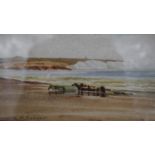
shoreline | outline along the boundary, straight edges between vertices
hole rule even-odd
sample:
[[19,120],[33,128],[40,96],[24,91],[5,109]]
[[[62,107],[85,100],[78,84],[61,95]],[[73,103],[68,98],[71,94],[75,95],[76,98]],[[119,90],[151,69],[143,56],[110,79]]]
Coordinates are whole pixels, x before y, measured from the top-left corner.
[[88,96],[66,95],[54,95],[49,96],[47,90],[48,84],[35,82],[25,82],[17,80],[7,80],[3,78],[0,78],[0,121],[53,121],[51,120],[58,121],[101,121],[106,120],[112,121],[116,120],[120,121],[129,120],[127,121],[136,120],[134,121],[143,120],[155,120],[155,98],[147,96],[136,96],[118,95],[114,96],[110,95],[107,97]]
[[[119,96],[123,95],[122,96],[126,95],[129,96],[133,96],[137,97],[140,96],[145,96],[143,97],[148,96],[150,96],[151,97],[155,95],[155,92],[153,91],[143,91],[145,90],[141,91],[136,90],[132,91],[134,90],[119,89],[113,88],[115,89],[111,89],[111,92],[115,92],[117,93],[112,95],[115,96]],[[37,80],[24,80],[15,78],[1,77],[0,76],[0,80],[3,80],[16,81],[17,83],[20,82],[24,84],[24,83],[31,84],[36,84],[45,85],[49,85],[52,83],[50,82],[43,81]],[[70,85],[64,85],[67,86],[72,86]]]

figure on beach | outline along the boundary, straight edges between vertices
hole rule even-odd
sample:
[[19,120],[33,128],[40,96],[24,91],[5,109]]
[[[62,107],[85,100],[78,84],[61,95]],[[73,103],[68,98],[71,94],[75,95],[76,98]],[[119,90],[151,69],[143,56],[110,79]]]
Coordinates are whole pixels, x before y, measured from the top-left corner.
[[71,86],[73,86],[77,87],[78,91],[78,96],[86,94],[89,96],[91,95],[96,96],[106,97],[106,90],[104,86],[98,87],[94,86],[86,85],[82,83],[81,84],[75,83]]
[[100,89],[101,95],[102,97],[106,97],[106,88],[103,86],[101,86]]

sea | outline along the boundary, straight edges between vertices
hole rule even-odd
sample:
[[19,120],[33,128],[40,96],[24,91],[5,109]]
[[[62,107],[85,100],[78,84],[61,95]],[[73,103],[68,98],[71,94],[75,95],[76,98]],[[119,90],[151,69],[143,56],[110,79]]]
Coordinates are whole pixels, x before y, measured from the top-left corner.
[[22,70],[4,69],[0,69],[0,76],[1,78],[5,78],[23,80],[35,81],[51,83],[59,85],[71,85],[76,82],[79,83],[85,83],[99,86],[103,85],[109,89],[124,90],[135,92],[152,93],[154,96],[155,92],[155,71],[112,71],[92,70],[45,70],[47,71],[40,70],[42,71],[36,70]]

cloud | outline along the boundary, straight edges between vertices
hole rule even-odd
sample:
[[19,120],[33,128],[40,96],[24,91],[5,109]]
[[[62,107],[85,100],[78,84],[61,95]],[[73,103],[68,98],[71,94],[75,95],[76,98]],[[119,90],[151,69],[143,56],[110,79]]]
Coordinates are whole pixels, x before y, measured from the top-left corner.
[[115,50],[123,57],[124,61],[125,68],[132,69],[139,69],[143,70],[148,69],[155,69],[155,35],[115,35],[113,38],[113,43],[115,47]]
[[53,35],[0,35],[0,57],[12,57],[16,56],[29,57],[30,52],[29,54],[31,48],[37,44],[48,39],[53,37]]
[[95,35],[91,34],[83,35],[78,34],[78,35],[69,34],[67,35],[55,35],[55,37],[39,44],[31,49],[31,54],[32,56],[51,57],[57,57],[85,58],[85,57],[95,59],[121,59],[120,55],[116,52],[111,41],[111,35]]

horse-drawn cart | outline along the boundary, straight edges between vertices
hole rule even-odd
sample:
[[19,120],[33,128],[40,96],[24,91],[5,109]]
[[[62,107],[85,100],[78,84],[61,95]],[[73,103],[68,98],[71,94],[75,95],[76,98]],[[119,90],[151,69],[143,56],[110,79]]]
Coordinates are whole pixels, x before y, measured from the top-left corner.
[[78,91],[78,95],[83,95],[87,94],[89,96],[98,96],[105,97],[106,95],[106,90],[104,86],[98,87],[94,86],[86,85],[82,83],[80,84],[75,83],[71,86],[73,86],[77,87]]
[[105,97],[106,95],[106,90],[104,86],[98,87],[87,85],[74,83],[72,86],[65,86],[51,85],[49,86],[48,91],[49,95],[54,94],[71,94],[69,95],[74,94],[74,95],[77,94],[79,96],[87,95],[90,96],[96,96]]

